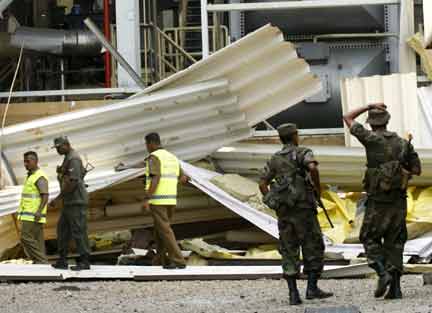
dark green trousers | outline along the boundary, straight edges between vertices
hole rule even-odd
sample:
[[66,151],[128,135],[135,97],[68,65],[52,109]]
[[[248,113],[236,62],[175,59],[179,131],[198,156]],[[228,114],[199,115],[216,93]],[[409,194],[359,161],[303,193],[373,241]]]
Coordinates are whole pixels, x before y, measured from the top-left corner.
[[369,263],[381,262],[385,266],[388,271],[397,271],[402,273],[403,269],[403,254],[404,246],[407,240],[406,213],[407,215],[406,204],[406,199],[397,199],[392,203],[382,203],[371,200],[368,200],[363,223],[360,233],[360,240],[363,244]]
[[57,239],[59,255],[61,259],[66,259],[69,248],[69,243],[72,239],[76,242],[77,252],[80,256],[81,261],[88,262],[90,252],[88,239],[87,222],[87,210],[86,206],[72,205],[74,206],[64,206],[61,213],[57,227]]
[[324,252],[325,246],[323,241],[321,229],[314,208],[308,209],[296,209],[291,212],[278,211],[279,245],[279,251],[282,257],[282,263],[283,273],[288,276],[294,276],[300,274],[300,250],[302,254],[304,266],[303,271],[306,274],[313,272],[319,274],[323,271]]
[[45,245],[43,229],[44,224],[40,223],[33,222],[27,221],[21,221],[21,236],[20,240],[23,247],[25,253],[34,263],[39,264],[46,264],[48,263],[45,250]]

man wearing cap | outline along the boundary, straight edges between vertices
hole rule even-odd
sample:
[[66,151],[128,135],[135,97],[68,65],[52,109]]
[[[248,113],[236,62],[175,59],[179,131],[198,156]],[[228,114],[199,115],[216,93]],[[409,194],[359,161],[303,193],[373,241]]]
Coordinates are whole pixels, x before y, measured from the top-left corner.
[[[418,155],[410,142],[387,130],[387,125],[391,117],[384,104],[380,103],[361,107],[344,115],[344,122],[349,127],[351,134],[357,138],[366,149],[367,167],[363,183],[368,197],[364,219],[360,234],[360,239],[364,246],[370,268],[374,269],[378,275],[378,281],[374,296],[378,298],[383,296],[387,299],[398,299],[403,297],[400,286],[400,278],[403,272],[403,252],[405,243],[407,239],[406,216],[407,212],[407,195],[406,191],[409,178],[413,175],[421,175],[421,165]],[[356,117],[368,111],[368,122],[372,130],[367,129],[362,125],[355,121]]]
[[151,154],[145,160],[129,166],[121,163],[115,168],[118,171],[134,168],[144,168],[146,177],[145,198],[143,204],[143,210],[151,213],[154,223],[154,236],[156,244],[157,255],[153,260],[153,265],[161,265],[166,269],[183,269],[187,266],[176,240],[175,235],[170,225],[177,200],[177,188],[179,176],[182,183],[186,182],[188,178],[182,174],[181,168],[177,157],[162,147],[160,137],[158,133],[149,133],[145,137],[147,151]]
[[20,239],[25,253],[35,264],[44,264],[48,263],[45,251],[45,245],[43,227],[46,222],[47,206],[49,193],[48,190],[48,179],[46,175],[38,166],[38,154],[33,151],[29,151],[24,154],[24,165],[28,173],[24,183],[20,204],[17,214],[17,218],[21,223],[21,235]]
[[88,240],[87,227],[87,216],[88,196],[84,182],[84,177],[86,174],[86,170],[83,165],[80,155],[72,148],[67,137],[63,136],[54,139],[54,145],[59,155],[64,155],[64,159],[62,165],[57,167],[57,175],[60,186],[60,193],[58,197],[49,204],[54,207],[57,201],[63,201],[63,206],[57,227],[57,239],[59,260],[52,266],[59,269],[68,269],[67,255],[69,248],[69,243],[72,238],[75,241],[79,258],[76,266],[71,267],[72,270],[84,270],[90,268],[89,257],[90,253]]
[[318,163],[315,159],[313,153],[310,149],[298,146],[299,140],[296,124],[283,124],[277,128],[283,146],[282,150],[274,154],[266,166],[260,181],[260,190],[264,196],[263,201],[271,208],[275,210],[278,217],[279,239],[279,250],[282,256],[283,277],[288,282],[290,305],[297,305],[302,303],[297,287],[296,281],[300,272],[300,248],[302,253],[304,265],[303,271],[308,277],[306,299],[320,299],[330,297],[334,294],[322,291],[316,284],[323,269],[324,251],[324,244],[321,229],[317,217],[317,210],[314,187],[319,195],[320,185]]

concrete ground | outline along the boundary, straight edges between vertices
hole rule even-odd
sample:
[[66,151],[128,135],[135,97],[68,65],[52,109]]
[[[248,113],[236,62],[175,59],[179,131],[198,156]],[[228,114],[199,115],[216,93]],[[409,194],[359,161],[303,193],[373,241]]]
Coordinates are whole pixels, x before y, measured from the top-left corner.
[[[324,301],[304,301],[304,305],[296,307],[289,306],[285,281],[279,280],[233,281],[199,281],[153,282],[109,281],[47,283],[0,283],[0,313],[79,313],[83,312],[126,313],[148,312],[157,313],[192,312],[197,313],[216,312],[257,312],[262,313],[285,312],[304,312],[305,308],[330,307],[345,305],[357,305],[363,313],[391,312],[396,313],[421,313],[432,312],[432,286],[423,286],[422,276],[418,275],[403,276],[402,285],[405,299],[391,301],[373,298],[375,279],[339,280],[325,280],[320,282],[321,288],[334,292],[335,296]],[[302,296],[304,293],[305,281],[300,281],[299,285]]]

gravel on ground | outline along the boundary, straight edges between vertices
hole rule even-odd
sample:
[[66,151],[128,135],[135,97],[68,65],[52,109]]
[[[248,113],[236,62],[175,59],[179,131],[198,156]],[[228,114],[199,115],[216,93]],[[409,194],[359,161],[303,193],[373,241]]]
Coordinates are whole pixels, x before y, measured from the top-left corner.
[[[185,312],[190,313],[248,312],[267,313],[286,312],[303,313],[307,307],[314,308],[335,307],[345,305],[354,305],[359,307],[362,313],[378,313],[382,312],[403,313],[432,313],[432,285],[423,286],[422,275],[406,275],[402,279],[404,299],[398,300],[373,299],[373,291],[375,287],[375,279],[360,279],[324,280],[320,281],[321,288],[335,293],[334,297],[323,300],[304,301],[303,305],[295,307],[288,305],[288,295],[286,283],[282,280],[216,281],[171,281],[153,282],[107,281],[57,282],[43,283],[0,283],[0,313],[87,313],[91,312],[118,313],[140,313],[144,312],[163,313]],[[303,279],[298,285],[303,296],[306,283]]]

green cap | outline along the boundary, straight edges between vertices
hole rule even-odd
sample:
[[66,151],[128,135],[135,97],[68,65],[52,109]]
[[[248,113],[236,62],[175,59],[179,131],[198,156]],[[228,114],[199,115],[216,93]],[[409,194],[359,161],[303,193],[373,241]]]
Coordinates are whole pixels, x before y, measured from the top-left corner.
[[368,117],[366,121],[368,123],[371,125],[376,126],[381,126],[385,125],[389,122],[390,118],[390,113],[386,110],[377,109],[373,109],[368,111]]
[[294,134],[297,133],[297,128],[296,124],[290,123],[287,123],[280,125],[277,129],[279,136],[289,136]]
[[54,139],[54,146],[51,148],[56,148],[60,146],[65,144],[69,144],[69,141],[67,137],[65,136],[61,136]]

